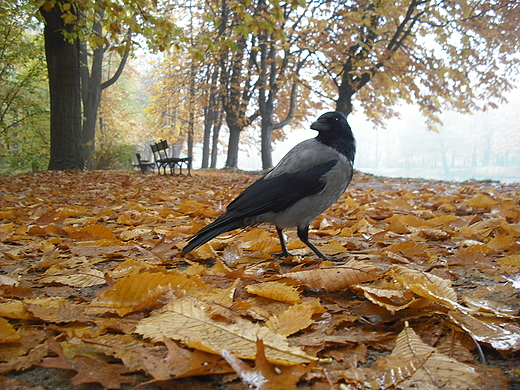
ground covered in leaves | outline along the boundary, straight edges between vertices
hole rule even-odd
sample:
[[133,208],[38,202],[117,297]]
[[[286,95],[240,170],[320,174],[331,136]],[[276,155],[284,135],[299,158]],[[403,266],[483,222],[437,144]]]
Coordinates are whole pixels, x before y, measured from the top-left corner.
[[184,257],[180,251],[190,236],[221,213],[227,204],[258,176],[239,173],[197,171],[193,177],[146,175],[136,172],[42,172],[21,176],[0,176],[0,387],[7,389],[243,389],[248,388],[267,389],[520,389],[520,276],[520,186],[473,182],[463,183],[377,178],[357,173],[346,195],[313,223],[310,238],[323,252],[339,261],[318,261],[291,231],[287,232],[291,257],[282,260],[272,255],[281,250],[273,227],[263,226],[223,235]]

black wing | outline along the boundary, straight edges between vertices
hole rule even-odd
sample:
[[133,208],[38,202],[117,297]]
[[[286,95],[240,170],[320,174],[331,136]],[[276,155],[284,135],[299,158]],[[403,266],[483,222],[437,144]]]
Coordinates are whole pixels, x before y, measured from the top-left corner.
[[285,173],[273,178],[263,178],[255,182],[247,188],[233,201],[228,206],[226,212],[234,215],[238,214],[244,217],[249,217],[259,215],[268,212],[279,212],[287,208],[301,199],[318,193],[322,191],[326,184],[322,179],[324,175],[328,172],[336,165],[338,160],[331,160],[306,170],[299,171],[292,173]]

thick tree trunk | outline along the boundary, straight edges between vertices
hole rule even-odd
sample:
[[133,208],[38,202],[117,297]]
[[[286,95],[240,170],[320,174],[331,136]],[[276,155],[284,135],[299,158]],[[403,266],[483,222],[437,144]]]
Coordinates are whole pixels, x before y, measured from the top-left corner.
[[353,109],[353,96],[355,93],[347,80],[343,80],[342,84],[338,86],[338,97],[336,101],[336,110],[342,113],[347,116],[352,113]]
[[262,169],[268,169],[273,167],[272,154],[272,134],[274,127],[272,121],[272,116],[266,118],[262,117],[261,133],[261,151]]
[[42,7],[40,11],[45,21],[44,33],[49,83],[50,103],[50,140],[51,144],[49,170],[84,169],[84,164],[81,151],[81,114],[80,69],[80,48],[78,38],[71,43],[65,40],[64,31],[72,30],[71,26],[65,25],[61,16],[60,5],[68,2],[62,1],[56,3],[53,8],[47,11]]
[[240,135],[243,127],[234,121],[228,119],[228,116],[226,120],[229,130],[229,137],[227,159],[224,167],[231,168],[238,168],[238,158]]

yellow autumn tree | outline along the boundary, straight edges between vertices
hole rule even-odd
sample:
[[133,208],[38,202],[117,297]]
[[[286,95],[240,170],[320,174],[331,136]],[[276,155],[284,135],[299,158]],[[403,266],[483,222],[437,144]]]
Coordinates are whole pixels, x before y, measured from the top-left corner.
[[358,101],[365,113],[377,123],[395,114],[392,108],[398,103],[416,103],[432,128],[438,121],[438,116],[441,110],[448,108],[464,113],[492,106],[501,101],[504,93],[512,88],[512,80],[518,73],[519,26],[520,4],[515,1],[500,0],[491,2],[468,0],[454,2],[450,1],[409,0],[397,1],[334,0],[329,2],[316,4],[310,23],[314,26],[309,31],[306,42],[308,49],[315,53],[314,63],[320,70],[316,71],[314,79],[319,82],[319,92],[335,101],[336,109],[348,115],[352,112],[354,100]]

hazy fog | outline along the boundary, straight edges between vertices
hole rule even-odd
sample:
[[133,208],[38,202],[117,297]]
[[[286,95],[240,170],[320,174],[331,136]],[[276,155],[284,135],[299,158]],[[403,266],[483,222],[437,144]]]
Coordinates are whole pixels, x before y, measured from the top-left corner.
[[[461,181],[471,179],[483,180],[488,179],[506,182],[520,182],[520,90],[516,89],[508,95],[508,102],[495,109],[470,115],[462,115],[451,112],[444,113],[441,117],[443,123],[437,133],[427,130],[423,118],[414,107],[407,106],[401,108],[401,118],[389,120],[385,129],[377,128],[360,113],[354,113],[348,119],[355,135],[358,147],[355,166],[360,171],[385,176],[436,179]],[[275,164],[291,147],[305,139],[314,137],[317,133],[306,129],[287,129],[287,140],[274,145],[273,160]],[[239,168],[247,170],[261,170],[261,162],[259,150],[254,147],[249,150],[241,152],[239,156]],[[200,163],[200,155],[195,155],[195,167]],[[226,156],[220,156],[219,161],[222,168]]]

